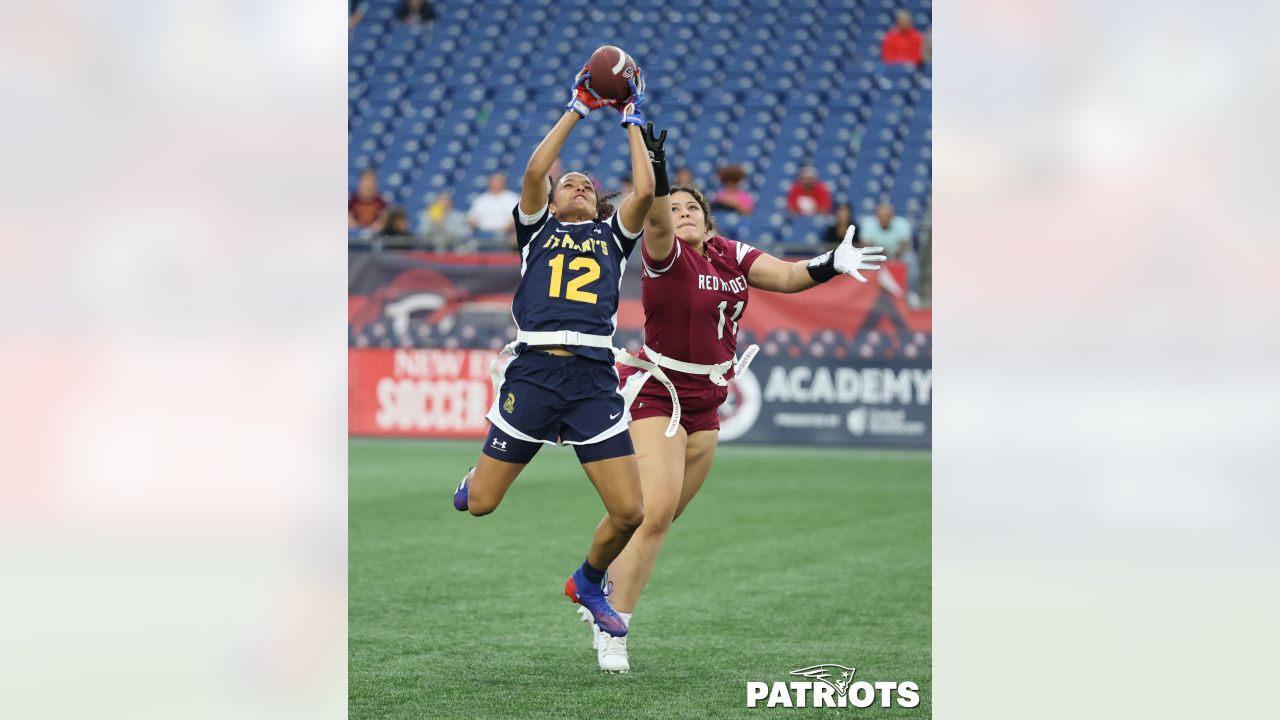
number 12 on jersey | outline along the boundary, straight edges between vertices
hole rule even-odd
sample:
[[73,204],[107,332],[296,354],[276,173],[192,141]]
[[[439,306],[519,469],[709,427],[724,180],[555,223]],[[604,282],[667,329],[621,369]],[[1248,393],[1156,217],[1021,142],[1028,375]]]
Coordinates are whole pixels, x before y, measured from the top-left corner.
[[[580,288],[600,278],[600,267],[596,260],[590,257],[580,256],[569,262],[569,271],[584,269],[583,273],[569,280],[566,287],[564,296],[566,300],[592,304],[597,304],[597,295],[593,292],[585,291]],[[549,296],[553,298],[559,298],[565,261],[565,254],[559,254],[547,261],[551,271]]]
[[[718,307],[719,316],[717,327],[717,339],[722,339],[725,322],[725,312],[728,304],[727,300],[719,302]],[[738,301],[735,305],[731,317],[729,318],[732,325],[731,334],[736,335],[738,331],[738,325],[737,320],[741,314],[746,301]]]

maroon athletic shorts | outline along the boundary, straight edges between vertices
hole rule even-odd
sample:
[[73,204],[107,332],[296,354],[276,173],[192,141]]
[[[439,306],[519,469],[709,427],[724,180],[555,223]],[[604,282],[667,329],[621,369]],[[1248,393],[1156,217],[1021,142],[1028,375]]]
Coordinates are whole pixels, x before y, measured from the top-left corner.
[[[715,385],[708,379],[694,388],[681,380],[690,376],[668,370],[668,376],[682,375],[679,379],[673,378],[677,385],[681,408],[680,425],[690,434],[701,431],[720,429],[718,409],[727,398],[728,388]],[[673,410],[670,394],[662,383],[651,377],[644,384],[630,408],[632,421],[654,417],[670,418]],[[629,366],[618,366],[621,383],[624,387],[630,376],[643,371]]]

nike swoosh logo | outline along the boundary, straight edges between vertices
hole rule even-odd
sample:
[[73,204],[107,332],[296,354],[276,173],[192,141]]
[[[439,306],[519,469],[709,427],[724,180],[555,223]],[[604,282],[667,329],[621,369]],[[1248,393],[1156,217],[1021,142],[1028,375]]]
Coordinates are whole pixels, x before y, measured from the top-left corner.
[[618,414],[610,414],[609,417],[611,420],[616,418],[622,414],[620,413],[616,413]]

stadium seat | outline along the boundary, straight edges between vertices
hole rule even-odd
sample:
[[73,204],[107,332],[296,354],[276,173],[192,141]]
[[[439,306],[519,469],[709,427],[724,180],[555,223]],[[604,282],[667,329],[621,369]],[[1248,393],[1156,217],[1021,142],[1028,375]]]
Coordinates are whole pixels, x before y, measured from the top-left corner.
[[[546,129],[560,117],[568,85],[589,48],[608,43],[628,48],[645,70],[650,82],[648,109],[656,123],[672,130],[667,149],[670,167],[689,166],[705,189],[714,189],[716,168],[732,162],[750,166],[746,187],[756,196],[757,212],[748,218],[722,218],[741,239],[770,248],[810,243],[819,230],[811,220],[793,220],[784,210],[784,198],[801,164],[812,162],[836,195],[862,215],[886,198],[918,228],[931,192],[931,67],[880,64],[880,42],[900,6],[910,10],[922,32],[931,24],[931,0],[793,0],[782,7],[773,0],[719,0],[662,7],[660,23],[646,22],[646,10],[619,0],[602,0],[589,6],[564,6],[551,0],[486,0],[468,3],[436,3],[438,19],[420,29],[402,25],[394,17],[399,0],[369,0],[366,16],[349,37],[348,128],[349,184],[364,167],[376,167],[384,188],[413,213],[440,189],[455,188],[461,196],[477,192],[494,169],[516,178]],[[614,115],[602,123],[594,115],[579,126],[561,157],[567,166],[583,167],[611,186],[631,168]],[[576,38],[552,32],[567,25],[584,29]],[[375,345],[389,339],[366,333],[358,336]],[[798,93],[818,102],[796,106]],[[815,55],[812,48],[838,49]]]

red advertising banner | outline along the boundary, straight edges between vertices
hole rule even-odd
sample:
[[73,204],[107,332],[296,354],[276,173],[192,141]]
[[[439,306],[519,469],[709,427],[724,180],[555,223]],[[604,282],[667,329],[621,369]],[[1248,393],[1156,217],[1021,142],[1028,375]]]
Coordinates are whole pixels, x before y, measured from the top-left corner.
[[356,435],[455,438],[482,438],[488,427],[484,417],[492,401],[492,391],[488,368],[496,353],[488,350],[378,349],[349,349],[349,432]]
[[[488,368],[498,349],[515,337],[510,305],[521,275],[515,256],[456,256],[425,253],[352,253],[349,262],[349,433],[362,436],[482,439],[488,428],[484,417],[493,400]],[[929,446],[929,395],[886,408],[874,403],[876,383],[890,376],[897,387],[925,376],[931,358],[932,312],[908,306],[901,263],[889,263],[866,284],[842,278],[794,295],[755,291],[740,326],[760,344],[759,370],[790,380],[767,387],[815,387],[811,392],[749,391],[738,386],[723,410],[721,418],[739,429],[725,432],[721,439],[742,442],[801,442],[888,447]],[[628,272],[623,278],[616,344],[638,348],[643,336],[640,272]],[[855,396],[852,371],[872,394]],[[828,386],[844,392],[827,397]]]

